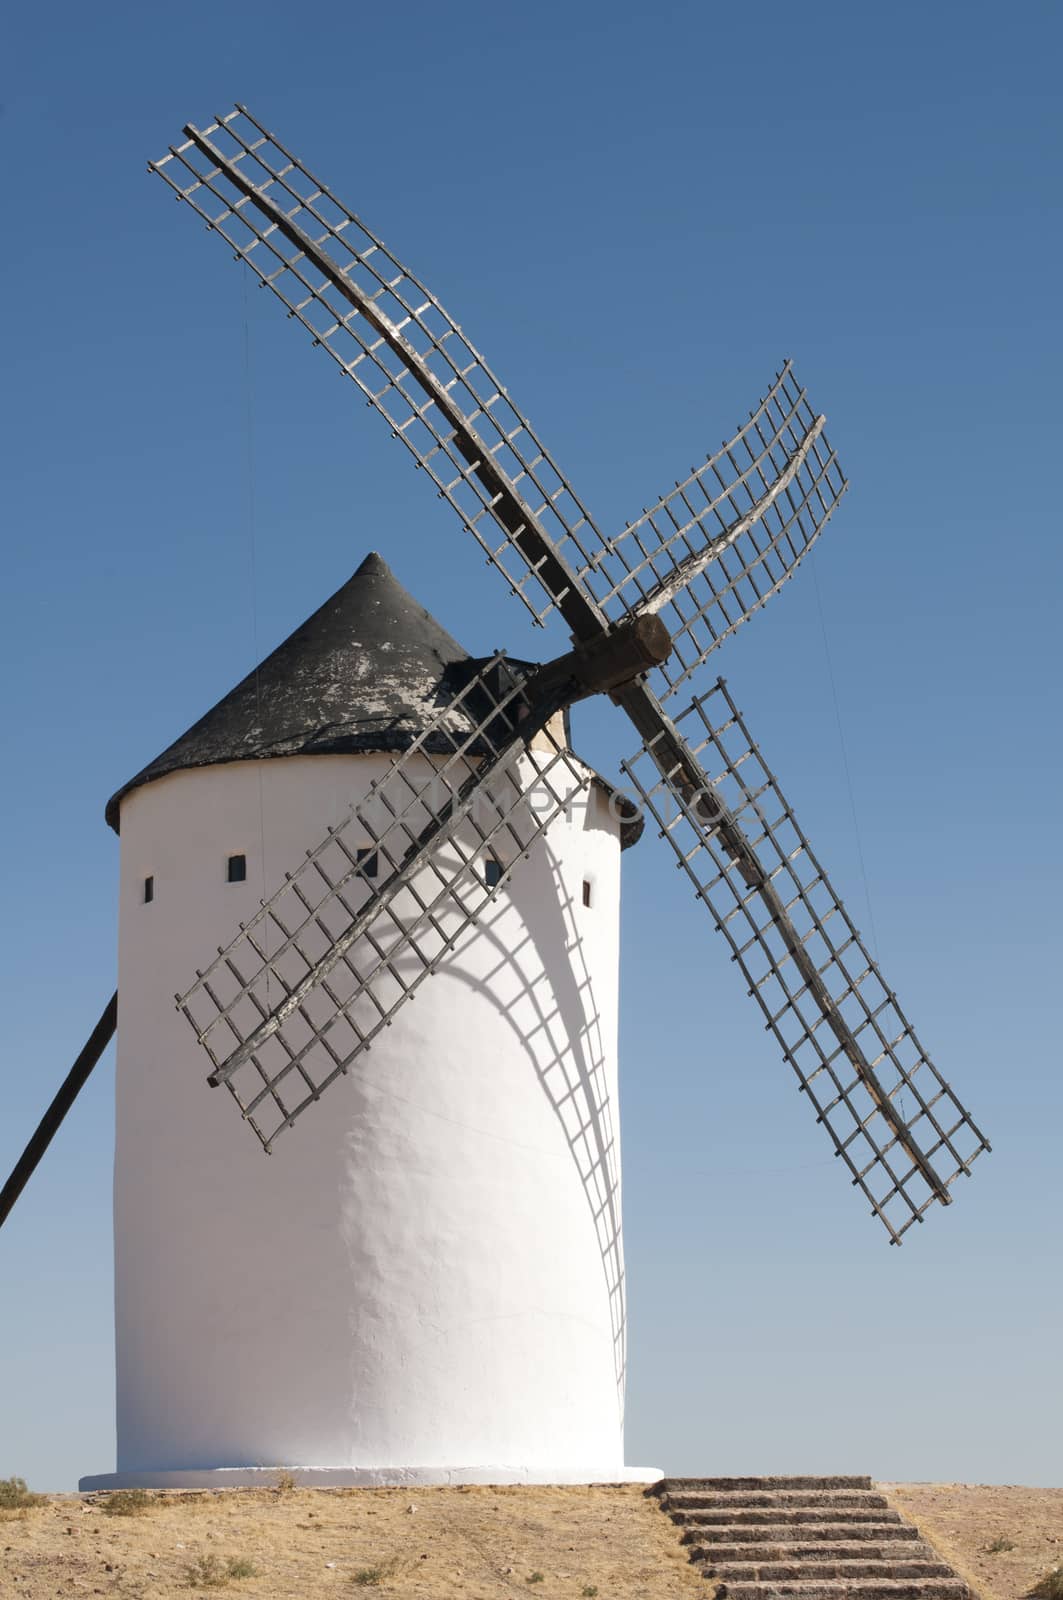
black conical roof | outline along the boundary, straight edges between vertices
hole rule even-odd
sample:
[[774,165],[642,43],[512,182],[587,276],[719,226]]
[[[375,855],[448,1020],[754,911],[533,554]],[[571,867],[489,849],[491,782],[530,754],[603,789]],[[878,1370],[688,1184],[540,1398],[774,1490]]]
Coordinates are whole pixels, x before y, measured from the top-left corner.
[[400,584],[381,557],[373,552],[339,590],[211,710],[113,795],[106,808],[106,819],[118,832],[120,801],[131,790],[173,772],[212,764],[280,756],[403,749],[454,691],[447,671],[470,659],[467,652]]

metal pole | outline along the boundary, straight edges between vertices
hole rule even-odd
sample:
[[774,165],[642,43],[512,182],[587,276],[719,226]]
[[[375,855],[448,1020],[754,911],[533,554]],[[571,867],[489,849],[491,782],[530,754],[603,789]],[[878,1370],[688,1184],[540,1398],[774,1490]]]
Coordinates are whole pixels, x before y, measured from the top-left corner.
[[79,1093],[116,1031],[117,1021],[118,997],[116,992],[109,1001],[100,1019],[40,1122],[0,1194],[0,1227],[3,1224],[43,1156]]

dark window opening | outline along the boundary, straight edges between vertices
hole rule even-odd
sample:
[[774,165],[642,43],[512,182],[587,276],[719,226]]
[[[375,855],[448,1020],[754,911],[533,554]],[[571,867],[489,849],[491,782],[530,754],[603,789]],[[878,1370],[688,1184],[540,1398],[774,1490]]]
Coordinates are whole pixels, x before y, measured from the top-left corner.
[[497,886],[501,881],[503,874],[503,867],[501,862],[493,857],[488,857],[484,866],[484,882],[489,889]]
[[584,907],[590,907],[592,903],[592,886],[590,880],[584,879],[582,886],[582,902]]
[[231,883],[246,881],[246,856],[242,854],[228,856],[227,871],[227,881]]
[[377,851],[371,847],[358,847],[356,851],[356,862],[365,877],[373,879],[377,877],[379,864]]
[[154,898],[154,879],[153,874],[145,877],[143,885],[143,902],[148,903],[152,902]]

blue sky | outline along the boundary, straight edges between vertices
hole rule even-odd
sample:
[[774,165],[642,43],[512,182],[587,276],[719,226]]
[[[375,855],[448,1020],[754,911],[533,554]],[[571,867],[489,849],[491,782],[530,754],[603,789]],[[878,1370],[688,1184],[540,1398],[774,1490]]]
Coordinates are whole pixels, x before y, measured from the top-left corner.
[[[1053,4],[655,4],[316,6],[25,7],[9,26],[1,131],[7,164],[4,669],[6,894],[0,1164],[5,1174],[114,986],[117,842],[102,821],[105,797],[212,703],[376,549],[470,650],[558,654],[563,634],[537,635],[405,458],[309,344],[144,169],[180,132],[243,99],[425,277],[507,383],[606,529],[637,513],[730,433],[790,353],[853,483],[811,562],[716,658],[789,797],[933,1055],[996,1145],[952,1206],[894,1250],[854,1196],[663,845],[649,838],[626,857],[621,1065],[630,1323],[629,1460],[679,1473],[867,1470],[880,1477],[1058,1483],[1060,1274],[1059,1135],[1063,1082],[1049,1004],[1058,980],[1059,404],[1059,8]],[[0,1237],[0,1469],[54,1490],[113,1465],[109,1184],[113,1079],[107,1059]],[[631,750],[606,706],[581,713],[576,732],[604,766]]]

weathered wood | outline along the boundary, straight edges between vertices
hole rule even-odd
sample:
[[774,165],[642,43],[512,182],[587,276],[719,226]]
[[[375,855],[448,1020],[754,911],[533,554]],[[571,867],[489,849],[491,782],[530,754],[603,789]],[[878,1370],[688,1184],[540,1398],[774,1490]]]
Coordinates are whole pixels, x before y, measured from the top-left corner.
[[110,999],[93,1031],[47,1110],[0,1193],[0,1227],[4,1223],[84,1085],[116,1031],[118,1000],[117,991]]

